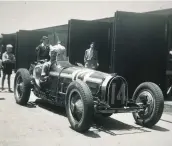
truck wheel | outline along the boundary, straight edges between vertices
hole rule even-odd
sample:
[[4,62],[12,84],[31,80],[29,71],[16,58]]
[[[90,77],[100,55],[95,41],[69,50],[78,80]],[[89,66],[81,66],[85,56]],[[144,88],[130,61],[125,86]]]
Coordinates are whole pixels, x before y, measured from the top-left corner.
[[68,87],[65,101],[66,109],[67,116],[72,128],[77,131],[79,132],[83,132],[87,131],[90,127],[92,123],[94,112],[94,104],[92,94],[87,84],[79,80],[75,81],[73,81]]
[[150,82],[146,82],[141,84],[140,84],[135,91],[133,95],[133,99],[137,102],[135,103],[141,102],[142,104],[145,100],[142,99],[146,97],[147,97],[147,100],[145,104],[146,105],[148,106],[145,108],[145,112],[143,112],[133,113],[133,116],[137,124],[143,126],[150,128],[156,124],[160,119],[162,115],[164,107],[164,99],[163,94],[161,90],[156,84]]
[[16,74],[15,76],[14,83],[14,94],[16,102],[17,103],[21,105],[26,105],[28,101],[30,96],[31,86],[31,78],[28,70],[26,69],[19,69]]

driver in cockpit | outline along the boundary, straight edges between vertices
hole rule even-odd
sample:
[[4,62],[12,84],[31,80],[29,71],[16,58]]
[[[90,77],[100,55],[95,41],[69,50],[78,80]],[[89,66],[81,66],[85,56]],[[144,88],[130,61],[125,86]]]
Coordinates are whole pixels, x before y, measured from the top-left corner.
[[49,53],[50,57],[50,61],[44,63],[43,66],[41,74],[41,82],[43,83],[47,82],[49,73],[51,66],[55,63],[57,63],[57,61],[66,61],[66,51],[65,47],[60,44],[60,42],[58,42],[58,44],[54,46],[50,46],[50,51]]
[[51,66],[55,63],[56,63],[56,59],[58,52],[58,50],[52,46],[51,45],[49,54],[50,56],[50,60],[49,61],[44,63],[43,66],[41,74],[41,81],[42,83],[47,81],[50,69]]

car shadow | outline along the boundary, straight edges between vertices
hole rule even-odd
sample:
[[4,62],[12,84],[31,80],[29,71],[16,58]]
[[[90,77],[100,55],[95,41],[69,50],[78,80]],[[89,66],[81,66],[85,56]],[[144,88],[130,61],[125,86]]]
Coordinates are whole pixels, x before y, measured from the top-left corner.
[[[112,136],[122,135],[135,134],[142,133],[151,132],[151,129],[149,130],[147,130],[143,127],[137,126],[133,126],[122,122],[117,120],[110,117],[106,118],[100,115],[96,115],[93,121],[93,124],[89,131],[88,131],[82,134],[85,136],[93,138],[100,138],[102,132],[108,134]],[[34,107],[38,106],[44,109],[59,115],[63,116],[67,118],[65,110],[63,107],[59,107],[51,104],[46,101],[45,101],[41,99],[36,99],[36,101],[34,102],[29,102],[27,106],[28,107]],[[165,131],[169,131],[169,130],[159,126],[154,126],[152,129],[153,130],[165,132]],[[119,132],[114,132],[117,131]]]
[[172,121],[162,119],[160,120],[168,123],[171,123],[172,125]]
[[44,109],[59,115],[66,117],[66,115],[65,108],[57,106],[54,105],[47,102],[47,101],[40,99],[36,99],[35,104],[40,107]]
[[164,132],[171,131],[167,129],[159,126],[158,125],[154,125],[156,126],[152,127],[152,130],[163,132]]
[[[96,138],[102,137],[100,136],[100,132],[103,132],[112,136],[122,135],[133,134],[139,133],[152,132],[144,129],[142,128],[144,127],[136,127],[122,122],[112,118],[111,117],[107,118],[100,116],[96,116],[94,119],[94,123],[92,127],[95,130],[89,130],[88,132],[84,133],[84,135],[89,137]],[[117,131],[119,132],[114,132]],[[132,132],[127,132],[130,131]]]

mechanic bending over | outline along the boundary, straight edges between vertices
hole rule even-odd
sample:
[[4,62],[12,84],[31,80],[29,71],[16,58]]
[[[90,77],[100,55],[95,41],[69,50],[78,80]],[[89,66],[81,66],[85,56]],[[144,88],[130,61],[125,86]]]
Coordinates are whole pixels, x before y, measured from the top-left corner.
[[97,69],[99,65],[98,60],[98,54],[96,50],[95,49],[95,44],[93,41],[90,45],[90,48],[85,51],[84,60],[85,66],[86,68]]
[[36,46],[37,57],[37,61],[46,59],[49,60],[50,59],[49,55],[50,47],[49,40],[47,36],[43,36],[42,39],[42,44],[40,44],[37,48]]

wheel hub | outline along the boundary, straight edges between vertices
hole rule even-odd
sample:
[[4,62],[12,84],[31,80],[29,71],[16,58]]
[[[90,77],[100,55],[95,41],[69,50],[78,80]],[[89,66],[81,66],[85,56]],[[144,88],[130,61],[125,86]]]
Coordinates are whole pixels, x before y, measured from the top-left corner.
[[75,119],[79,122],[81,120],[83,113],[83,109],[84,111],[83,107],[83,103],[80,97],[79,93],[75,92],[73,92],[72,94],[71,92],[70,98],[71,96],[70,109],[72,114]]
[[21,97],[23,93],[23,83],[21,77],[19,77],[17,81],[16,89],[17,97],[20,98],[21,98]]
[[153,109],[154,103],[153,105],[154,101],[152,94],[148,91],[144,91],[140,93],[136,101],[137,102],[142,102],[144,104],[145,108],[144,112],[142,112],[143,117],[144,116],[148,116],[150,113],[151,115],[151,113]]
[[83,111],[83,104],[81,100],[80,99],[75,102],[76,111],[80,113],[84,112]]

